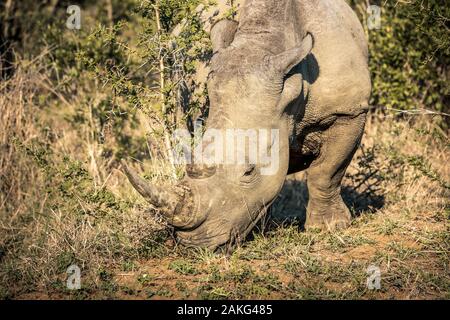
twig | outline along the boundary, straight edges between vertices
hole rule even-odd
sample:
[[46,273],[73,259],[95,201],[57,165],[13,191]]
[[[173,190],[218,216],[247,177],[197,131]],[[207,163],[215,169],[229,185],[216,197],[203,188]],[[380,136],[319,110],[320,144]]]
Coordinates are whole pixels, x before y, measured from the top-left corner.
[[109,25],[111,27],[113,27],[114,22],[113,19],[113,8],[112,1],[110,0],[106,0],[106,7],[108,19]]
[[430,110],[422,108],[413,109],[409,110],[404,110],[386,107],[384,106],[372,106],[368,108],[370,109],[368,110],[382,110],[391,111],[403,114],[418,115],[438,115],[448,117],[450,117],[450,114],[442,112]]
[[[162,105],[162,110],[164,117],[167,117],[167,107],[165,103],[165,97],[164,93],[165,85],[165,70],[164,57],[162,53],[161,40],[162,30],[160,18],[159,5],[159,0],[158,0],[154,6],[157,28],[157,35],[160,49],[158,53],[159,64],[160,86],[160,97]],[[175,162],[173,156],[171,143],[170,138],[167,131],[167,122],[164,126],[166,129],[164,133],[164,137],[166,148],[167,156],[171,164],[173,177],[176,179],[177,177],[175,167]]]

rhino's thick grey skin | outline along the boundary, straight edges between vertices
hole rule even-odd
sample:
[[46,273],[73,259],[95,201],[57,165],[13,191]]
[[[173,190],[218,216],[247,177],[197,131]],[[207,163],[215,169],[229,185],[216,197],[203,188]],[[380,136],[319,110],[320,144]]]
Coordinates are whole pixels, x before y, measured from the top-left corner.
[[[265,176],[260,174],[260,168],[242,165],[228,165],[197,169],[182,183],[189,194],[177,192],[178,206],[172,205],[168,216],[174,223],[180,242],[189,245],[213,248],[244,238],[256,223],[281,190],[287,174],[307,169],[307,181],[309,193],[306,228],[334,229],[349,226],[350,214],[340,195],[341,180],[362,138],[371,87],[368,65],[368,51],[364,32],[355,14],[344,0],[249,0],[241,7],[239,23],[226,20],[216,23],[211,30],[214,51],[208,83],[211,106],[207,127],[223,130],[229,128],[272,128],[280,130],[280,164],[277,174]],[[133,184],[139,186],[139,179],[132,175]],[[142,193],[149,198],[147,191]]]

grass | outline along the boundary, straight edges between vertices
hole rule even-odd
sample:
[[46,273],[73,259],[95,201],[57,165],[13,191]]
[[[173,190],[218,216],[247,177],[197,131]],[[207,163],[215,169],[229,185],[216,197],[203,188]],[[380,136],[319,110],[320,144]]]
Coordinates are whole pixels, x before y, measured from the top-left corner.
[[[2,154],[2,174],[12,191],[2,195],[0,251],[0,297],[13,299],[32,298],[81,299],[105,298],[142,299],[267,299],[380,299],[384,298],[419,299],[448,299],[450,295],[449,256],[450,249],[448,196],[449,162],[448,142],[440,136],[423,134],[434,130],[434,122],[418,119],[394,120],[385,115],[371,114],[362,145],[345,179],[343,190],[344,196],[354,215],[354,221],[349,229],[331,233],[306,232],[301,229],[307,197],[302,173],[290,177],[272,210],[272,216],[263,231],[256,229],[251,237],[230,255],[200,249],[196,250],[176,246],[168,229],[163,225],[155,212],[151,213],[115,167],[100,174],[108,179],[101,182],[94,180],[88,154],[78,153],[80,146],[64,140],[64,134],[53,141],[26,139],[25,134],[40,134],[34,123],[26,123],[25,111],[34,106],[28,101],[18,101],[2,96],[2,105],[16,104],[15,115],[3,115],[2,125],[7,125],[11,118],[25,119],[24,128],[9,125],[11,132],[2,137],[3,145],[12,148],[11,152]],[[82,268],[82,291],[70,291],[65,288],[66,268],[74,263]],[[371,291],[366,287],[367,269],[371,265],[379,266],[382,274],[381,291]],[[12,161],[21,162],[22,168],[11,168]],[[146,163],[146,168],[155,167],[156,163]]]
[[[41,298],[68,299],[118,298],[123,299],[352,299],[356,298],[369,299],[450,299],[449,254],[450,250],[449,169],[449,140],[437,124],[439,119],[420,116],[395,119],[389,114],[374,113],[369,117],[363,141],[344,180],[343,195],[354,216],[350,229],[332,233],[303,231],[307,194],[304,175],[300,173],[289,177],[263,228],[256,228],[252,236],[231,254],[183,248],[175,244],[172,233],[154,209],[148,207],[143,200],[130,186],[121,172],[116,156],[111,156],[115,143],[113,138],[101,143],[94,139],[95,131],[91,123],[72,123],[70,115],[71,109],[55,102],[54,106],[41,108],[35,92],[40,85],[39,72],[19,70],[0,90],[1,151],[0,156],[0,299]],[[172,169],[162,160],[150,160],[142,156],[141,172],[154,181],[166,183]],[[77,264],[82,270],[82,290],[72,292],[66,288],[67,266]],[[377,265],[381,271],[381,289],[374,291],[367,288],[367,267]],[[127,135],[143,136],[146,128],[123,127]],[[80,88],[79,97],[71,102],[75,106],[85,93]],[[61,110],[49,118],[49,110]]]

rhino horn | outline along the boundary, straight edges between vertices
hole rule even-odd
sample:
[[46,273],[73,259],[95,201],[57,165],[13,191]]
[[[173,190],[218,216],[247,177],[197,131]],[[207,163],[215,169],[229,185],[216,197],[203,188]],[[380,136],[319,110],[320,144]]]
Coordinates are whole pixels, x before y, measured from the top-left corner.
[[123,161],[122,162],[123,170],[128,179],[135,189],[151,204],[157,208],[161,209],[161,213],[172,226],[182,228],[192,223],[192,217],[183,213],[183,207],[192,207],[192,199],[190,191],[186,188],[173,188],[178,189],[177,191],[150,184],[146,180],[141,177]]

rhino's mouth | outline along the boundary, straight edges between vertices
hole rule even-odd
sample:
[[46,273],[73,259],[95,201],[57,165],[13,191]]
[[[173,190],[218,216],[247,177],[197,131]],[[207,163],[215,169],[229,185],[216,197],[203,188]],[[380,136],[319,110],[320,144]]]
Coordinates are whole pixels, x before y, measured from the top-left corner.
[[177,239],[179,242],[181,244],[188,247],[204,247],[213,250],[230,243],[232,243],[232,233],[227,229],[224,230],[223,227],[209,225],[205,228],[199,228],[189,231],[177,231]]
[[246,214],[236,213],[236,219],[228,219],[224,218],[225,212],[218,212],[216,217],[213,212],[198,228],[190,230],[177,231],[177,237],[180,243],[187,246],[204,247],[214,250],[220,247],[232,248],[245,240],[249,234],[257,224],[267,213],[269,208],[274,200],[271,201],[271,202],[263,206],[258,210],[252,214]]

